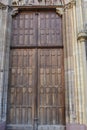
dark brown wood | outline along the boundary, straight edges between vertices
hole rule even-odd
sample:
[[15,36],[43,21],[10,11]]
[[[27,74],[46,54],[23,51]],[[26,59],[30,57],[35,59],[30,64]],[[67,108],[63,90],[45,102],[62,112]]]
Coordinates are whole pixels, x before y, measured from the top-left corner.
[[11,56],[10,60],[11,60],[10,72],[10,76],[9,93],[10,93],[9,96],[8,113],[8,117],[7,121],[8,123],[16,125],[21,124],[26,124],[33,129],[34,109],[34,103],[33,105],[34,99],[34,79],[35,61],[35,49],[12,49],[11,52]]
[[[59,46],[57,47],[63,46],[62,37],[62,21],[61,17],[56,14],[55,11],[46,11],[38,13],[36,12],[30,11],[32,12],[21,13],[17,16],[13,18],[13,30],[12,45],[10,46],[17,47],[25,46],[27,47],[34,46],[39,47],[39,46],[43,47],[52,46]],[[38,37],[37,36],[38,33]],[[38,39],[38,42],[37,40]]]
[[39,126],[41,126],[45,127],[45,125],[58,125],[64,125],[65,121],[65,100],[64,95],[65,97],[64,82],[64,65],[63,60],[64,60],[63,56],[62,31],[62,24],[61,17],[57,15],[54,11],[34,11],[36,12],[31,11],[29,12],[19,13],[18,16],[14,17],[13,20],[13,28],[12,41],[10,55],[10,69],[9,67],[10,73],[9,79],[8,101],[8,111],[7,116],[8,114],[7,123],[7,129],[10,130],[14,130],[12,129],[19,130],[24,130],[25,126],[27,130],[37,130]]
[[35,24],[36,20],[36,16],[34,12],[29,12],[27,13],[21,13],[17,16],[13,18],[13,33],[12,42],[12,46],[35,46],[36,44],[36,36],[35,38],[36,34],[36,30],[34,29],[36,29]]
[[60,16],[54,12],[48,11],[48,13],[46,12],[40,12],[38,18],[38,38],[39,36],[38,46],[62,46],[62,42],[63,44],[62,39],[62,20]]
[[64,110],[65,106],[64,101],[64,78],[63,71],[64,73],[63,60],[63,50],[61,49],[39,49],[38,52],[39,61],[38,66],[39,69],[38,74],[39,79],[38,90],[38,110],[39,120],[41,125],[48,124],[52,125],[60,124],[64,124],[64,118],[65,120],[64,114]]

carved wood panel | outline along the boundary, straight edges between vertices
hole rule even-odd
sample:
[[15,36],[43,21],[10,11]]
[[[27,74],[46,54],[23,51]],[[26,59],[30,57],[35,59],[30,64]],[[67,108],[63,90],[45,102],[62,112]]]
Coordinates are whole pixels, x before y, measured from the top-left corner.
[[63,50],[61,49],[40,49],[38,53],[39,60],[38,67],[38,75],[39,79],[38,90],[39,95],[38,96],[38,103],[39,101],[38,107],[39,121],[40,125],[54,125],[61,124],[63,125],[65,120],[64,113],[65,104],[64,103],[64,85],[64,74],[63,57]]
[[[8,109],[7,130],[24,130],[26,127],[26,130],[36,130],[38,126],[39,130],[43,129],[44,130],[45,130],[45,125],[50,125],[49,128],[53,125],[63,125],[65,120],[65,115],[64,110],[65,112],[64,99],[64,70],[62,40],[62,24],[61,17],[60,17],[53,11],[48,11],[35,12],[32,11],[28,12],[24,12],[20,13],[15,17],[13,18],[12,39],[10,55],[10,69],[9,67],[10,73],[9,80],[8,101]],[[53,127],[50,129],[54,129]]]
[[21,13],[17,16],[13,18],[13,28],[12,45],[10,46],[16,46],[14,47],[19,46],[63,46],[62,43],[62,20],[60,16],[53,11],[46,11],[44,12],[40,12],[40,13],[38,12],[34,13],[36,12],[31,12]]
[[8,109],[8,123],[13,124],[25,124],[25,125],[27,124],[31,126],[32,128],[34,115],[33,110],[34,106],[33,102],[34,102],[33,98],[34,94],[34,79],[35,59],[35,50],[33,49],[12,49],[11,51],[10,60],[11,64],[10,65],[10,70],[9,87],[9,95],[8,102],[9,100]]
[[44,12],[40,12],[38,18],[38,36],[39,38],[38,37],[39,41],[38,42],[39,46],[62,46],[62,20],[60,16],[54,12],[49,11],[48,13]]
[[35,30],[36,32],[35,28],[36,29],[35,25],[36,21],[35,13],[33,12],[30,12],[26,13],[21,13],[15,17],[13,19],[13,31],[12,42],[12,46],[31,46],[36,45],[36,34]]

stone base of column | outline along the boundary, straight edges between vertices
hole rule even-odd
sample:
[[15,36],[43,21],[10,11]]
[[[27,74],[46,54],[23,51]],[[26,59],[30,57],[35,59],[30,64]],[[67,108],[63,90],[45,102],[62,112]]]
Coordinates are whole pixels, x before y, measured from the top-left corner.
[[66,130],[87,130],[87,127],[85,125],[77,124],[67,124],[66,126]]
[[0,130],[5,130],[6,124],[6,122],[0,122]]

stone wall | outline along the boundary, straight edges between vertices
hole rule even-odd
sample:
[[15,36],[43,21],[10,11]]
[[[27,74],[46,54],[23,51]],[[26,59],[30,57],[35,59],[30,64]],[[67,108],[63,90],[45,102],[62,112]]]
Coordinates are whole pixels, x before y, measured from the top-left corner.
[[83,13],[84,23],[84,27],[86,31],[87,29],[87,0],[84,0],[83,5]]
[[3,4],[7,5],[9,0],[0,0],[0,2],[4,3]]

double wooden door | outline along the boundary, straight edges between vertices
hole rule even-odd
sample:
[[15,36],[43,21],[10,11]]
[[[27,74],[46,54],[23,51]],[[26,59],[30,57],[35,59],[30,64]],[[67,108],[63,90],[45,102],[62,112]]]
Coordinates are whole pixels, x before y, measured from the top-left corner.
[[11,47],[10,54],[10,69],[9,67],[10,72],[9,79],[8,98],[8,102],[7,123],[7,129],[10,130],[47,130],[49,129],[54,130],[58,129],[59,124],[60,125],[64,125],[65,121],[65,110],[64,83],[64,72],[63,53],[63,49],[62,44],[61,17],[60,17],[53,11],[42,11],[38,12],[23,12],[13,18],[13,30]]

